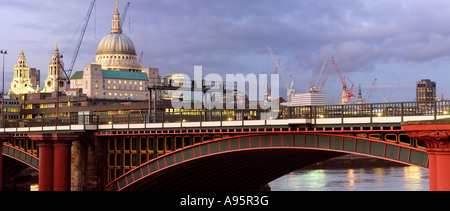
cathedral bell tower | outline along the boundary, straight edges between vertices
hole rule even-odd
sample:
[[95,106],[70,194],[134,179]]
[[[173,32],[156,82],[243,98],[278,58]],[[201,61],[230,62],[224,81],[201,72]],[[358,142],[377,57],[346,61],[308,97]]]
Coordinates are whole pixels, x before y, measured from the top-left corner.
[[14,75],[9,92],[9,94],[20,94],[33,93],[38,92],[39,88],[40,76],[40,71],[35,68],[30,68],[27,62],[23,50],[22,46],[18,60],[14,67]]
[[49,62],[48,67],[48,75],[46,80],[45,81],[45,85],[42,91],[43,92],[53,92],[57,91],[58,88],[60,92],[65,90],[66,88],[67,78],[64,73],[63,66],[64,68],[64,64],[62,60],[62,56],[60,54],[58,48],[56,43],[54,52],[52,58]]
[[364,99],[363,101],[361,91],[361,86],[359,85],[358,93],[357,100],[357,104],[361,104],[364,103]]

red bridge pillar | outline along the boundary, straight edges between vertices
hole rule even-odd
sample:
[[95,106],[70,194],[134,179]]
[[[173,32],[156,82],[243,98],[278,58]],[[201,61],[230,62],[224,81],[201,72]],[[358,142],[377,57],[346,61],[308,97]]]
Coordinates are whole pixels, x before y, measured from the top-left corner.
[[54,155],[53,164],[53,191],[70,191],[71,179],[70,181],[71,175],[71,140],[57,140],[53,145],[53,157]]
[[53,189],[53,146],[52,141],[43,139],[38,141],[37,142],[39,150],[39,173],[38,177],[39,191],[52,191]]
[[39,149],[39,191],[70,191],[71,165],[71,142],[77,140],[79,136],[70,134],[43,134],[39,135],[30,135],[30,139],[37,141]]
[[[430,191],[450,191],[450,141],[449,137],[450,133],[450,124],[440,124],[439,120],[437,120],[436,124],[417,124],[413,124],[416,122],[406,123],[409,125],[403,125],[403,130],[407,132],[408,136],[422,141],[426,144],[426,150],[428,154],[429,166],[429,187]],[[430,123],[434,123],[431,120]]]

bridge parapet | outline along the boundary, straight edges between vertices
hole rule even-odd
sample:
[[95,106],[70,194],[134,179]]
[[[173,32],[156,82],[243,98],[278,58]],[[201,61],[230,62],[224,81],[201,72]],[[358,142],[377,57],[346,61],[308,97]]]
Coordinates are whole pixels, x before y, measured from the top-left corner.
[[280,108],[278,117],[275,119],[261,119],[261,112],[267,112],[263,110],[188,110],[170,109],[166,112],[107,115],[94,115],[91,113],[81,113],[75,116],[66,117],[8,120],[0,121],[0,133],[10,133],[56,131],[76,131],[122,129],[149,128],[182,128],[205,127],[228,127],[280,125],[298,124],[315,125],[346,124],[399,124],[406,121],[425,120],[433,120],[449,117],[450,113],[450,101],[434,101],[430,102],[408,102],[386,103],[358,104],[312,106],[284,107]]
[[97,116],[93,115],[80,115],[82,116],[70,117],[46,118],[28,119],[8,120],[5,122],[1,122],[4,127],[0,127],[0,133],[37,133],[59,131],[82,132],[88,130],[97,130]]

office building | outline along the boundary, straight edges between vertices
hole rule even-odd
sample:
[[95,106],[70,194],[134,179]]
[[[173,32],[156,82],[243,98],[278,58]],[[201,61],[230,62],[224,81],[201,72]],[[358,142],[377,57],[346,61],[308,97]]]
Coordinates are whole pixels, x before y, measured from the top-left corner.
[[416,82],[416,98],[417,102],[425,102],[434,101],[436,98],[436,82],[432,81],[428,79],[423,79],[420,81]]

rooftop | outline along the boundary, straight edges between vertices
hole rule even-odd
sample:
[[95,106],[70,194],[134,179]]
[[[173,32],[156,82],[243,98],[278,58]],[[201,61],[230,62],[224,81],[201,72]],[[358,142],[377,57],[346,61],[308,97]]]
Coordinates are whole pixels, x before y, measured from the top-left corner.
[[[103,78],[120,79],[139,80],[148,80],[147,74],[143,72],[134,72],[122,71],[102,70],[102,74]],[[70,79],[83,79],[83,71],[78,71],[74,73]]]

